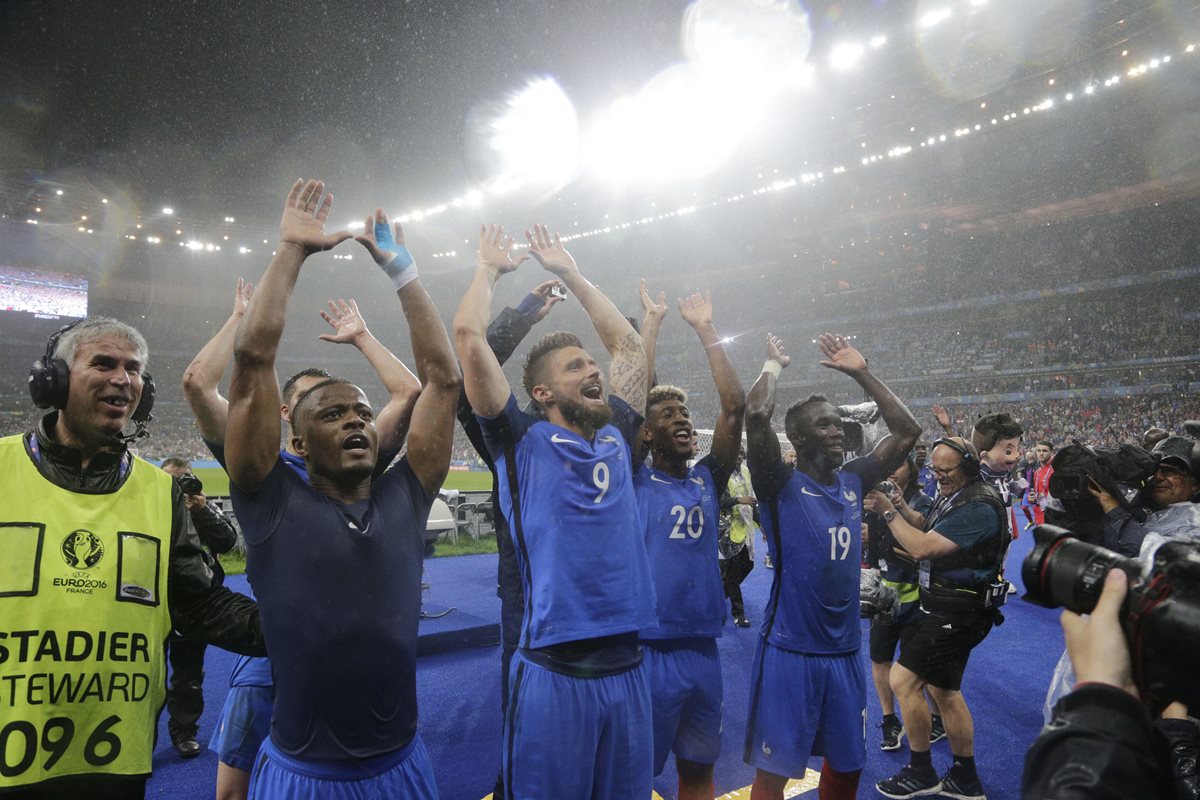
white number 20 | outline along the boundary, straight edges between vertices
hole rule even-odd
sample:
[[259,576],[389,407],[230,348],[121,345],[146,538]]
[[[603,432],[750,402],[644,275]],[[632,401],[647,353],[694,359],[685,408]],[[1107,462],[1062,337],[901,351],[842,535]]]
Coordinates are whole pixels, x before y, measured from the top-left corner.
[[698,538],[703,534],[704,517],[703,508],[699,505],[693,506],[689,512],[683,505],[676,505],[671,508],[671,513],[676,519],[674,529],[668,538],[677,539],[686,538],[683,531],[685,520],[686,524],[687,535],[694,539]]
[[[839,527],[831,527],[827,530],[831,538],[831,560],[845,560],[848,555],[852,541],[850,530],[844,526]],[[841,550],[840,556],[838,553],[839,546]]]
[[610,475],[608,466],[605,462],[601,461],[595,464],[593,471],[593,481],[596,489],[599,490],[599,494],[594,498],[593,503],[598,505],[602,500],[609,489],[610,481]]

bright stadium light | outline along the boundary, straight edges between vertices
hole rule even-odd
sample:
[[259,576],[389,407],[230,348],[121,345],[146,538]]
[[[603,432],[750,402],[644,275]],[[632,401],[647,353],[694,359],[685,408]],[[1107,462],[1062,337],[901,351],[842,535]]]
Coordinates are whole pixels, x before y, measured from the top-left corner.
[[929,29],[934,27],[951,17],[952,13],[951,9],[947,8],[942,8],[927,12],[918,19],[918,27],[922,29]]
[[882,46],[887,43],[887,37],[882,35],[876,35],[870,39],[869,43],[872,48],[878,48]]
[[174,214],[174,209],[171,207],[163,207],[160,212],[164,215],[170,216]]
[[808,16],[798,3],[779,0],[694,0],[685,11],[681,32],[683,51],[690,64],[698,68],[708,80],[721,85],[735,86],[738,93],[750,92],[768,97],[778,91],[790,88],[803,88],[805,82],[795,79],[803,75],[812,41],[812,34]]
[[488,124],[488,145],[499,167],[492,177],[493,185],[510,189],[530,188],[554,191],[565,185],[574,175],[578,165],[579,151],[579,137],[578,122],[574,106],[560,85],[553,78],[543,78],[531,82],[508,101],[505,111]]
[[861,45],[856,43],[842,43],[833,48],[830,53],[829,60],[830,67],[835,70],[844,71],[852,69],[860,63],[865,52],[865,48]]

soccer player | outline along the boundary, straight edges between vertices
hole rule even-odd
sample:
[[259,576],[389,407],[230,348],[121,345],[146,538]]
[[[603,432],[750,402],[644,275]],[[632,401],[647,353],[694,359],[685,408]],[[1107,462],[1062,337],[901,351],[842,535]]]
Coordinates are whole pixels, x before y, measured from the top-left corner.
[[527,233],[530,254],[577,298],[611,357],[608,400],[600,367],[572,333],[550,333],[532,348],[525,363],[523,382],[541,417],[522,412],[485,337],[493,289],[499,279],[521,263],[512,256],[513,241],[496,225],[481,229],[478,267],[455,317],[454,332],[467,395],[478,417],[496,465],[503,513],[510,527],[521,568],[525,605],[520,647],[513,660],[504,730],[506,797],[512,800],[577,798],[645,800],[652,788],[652,735],[650,697],[637,632],[655,626],[654,592],[632,482],[632,453],[647,393],[647,362],[639,334],[611,302],[581,274],[569,252],[542,225]]
[[[349,232],[326,233],[324,226],[333,202],[321,181],[296,182],[289,194],[280,228],[281,242],[237,331],[228,413],[226,451],[232,494],[247,546],[247,570],[259,601],[275,680],[275,699],[269,739],[263,743],[250,785],[251,798],[360,796],[436,798],[432,769],[417,730],[415,671],[424,521],[450,464],[455,403],[461,382],[445,330],[406,249],[394,253],[382,267],[395,286],[409,327],[417,374],[423,387],[413,410],[407,455],[376,479],[378,435],[371,407],[361,389],[340,379],[325,380],[297,397],[291,409],[293,449],[306,461],[307,483],[279,458],[280,398],[274,367],[288,301],[306,257],[349,238]],[[387,218],[377,209],[373,229],[387,228]]]
[[[681,316],[694,330],[705,349],[721,405],[709,454],[689,469],[688,462],[693,456],[693,427],[685,393],[677,387],[661,384],[650,390],[643,436],[653,458],[650,466],[638,466],[634,481],[657,598],[657,626],[641,633],[651,691],[654,722],[654,773],[661,774],[670,751],[675,753],[680,800],[713,799],[713,765],[720,754],[723,694],[720,662],[715,639],[721,635],[724,618],[724,595],[717,560],[719,512],[718,500],[738,459],[745,402],[744,393],[723,343],[712,322],[711,292],[677,300]],[[649,338],[658,327],[642,325],[643,336]],[[643,284],[643,305],[648,300]]]
[[860,585],[862,497],[901,464],[922,431],[907,408],[868,368],[865,358],[842,337],[826,333],[818,338],[822,366],[848,374],[876,402],[890,432],[868,455],[843,463],[844,426],[835,406],[818,394],[794,403],[785,414],[785,432],[797,455],[795,469],[788,468],[781,457],[779,441],[771,426],[778,375],[790,362],[778,337],[768,336],[768,357],[747,401],[748,458],[775,572],[755,657],[744,757],[757,770],[751,796],[753,800],[781,800],[788,777],[802,777],[810,756],[824,756],[819,792],[822,799],[854,798],[865,759],[866,674],[860,656]]

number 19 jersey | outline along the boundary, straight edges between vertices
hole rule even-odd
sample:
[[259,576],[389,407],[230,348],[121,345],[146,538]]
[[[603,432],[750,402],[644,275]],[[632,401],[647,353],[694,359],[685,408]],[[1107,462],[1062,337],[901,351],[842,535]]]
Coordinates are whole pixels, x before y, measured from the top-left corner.
[[478,417],[496,468],[498,497],[518,554],[526,600],[520,646],[535,649],[562,643],[637,631],[654,626],[654,593],[632,479],[631,443],[642,418],[620,398],[609,397],[614,422],[598,429],[590,441],[573,432],[520,411],[513,396],[496,418]]

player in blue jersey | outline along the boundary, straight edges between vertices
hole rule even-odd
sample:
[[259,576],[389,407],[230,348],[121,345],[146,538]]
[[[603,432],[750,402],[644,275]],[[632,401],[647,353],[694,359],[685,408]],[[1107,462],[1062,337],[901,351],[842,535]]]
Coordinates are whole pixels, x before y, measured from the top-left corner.
[[[395,286],[409,328],[416,369],[423,387],[413,410],[407,455],[376,479],[378,434],[370,405],[359,387],[333,378],[298,396],[291,408],[293,449],[306,461],[307,484],[279,457],[280,398],[274,370],[287,304],[304,261],[312,253],[332,248],[351,234],[324,232],[332,201],[320,181],[297,182],[289,194],[280,228],[281,242],[237,331],[227,424],[227,458],[234,502],[247,545],[247,571],[261,607],[276,685],[271,732],[257,759],[250,787],[251,798],[436,797],[432,769],[417,730],[415,673],[424,520],[447,472],[453,437],[455,399],[462,383],[445,330],[405,247],[397,247],[381,266]],[[377,241],[392,232],[379,209],[372,225]]]
[[[267,658],[238,656],[231,674],[229,691],[208,747],[218,753],[216,800],[245,800],[255,757],[269,730],[273,692],[270,663]],[[385,468],[404,442],[414,405],[420,393],[420,383],[410,370],[372,335],[354,300],[329,302],[329,313],[320,313],[334,330],[320,337],[326,342],[350,344],[360,351],[375,370],[390,397],[376,418],[380,439],[380,465]],[[231,316],[191,361],[183,376],[183,390],[206,445],[223,466],[228,403],[218,389],[232,356],[236,331],[253,295],[253,285],[238,278]],[[281,457],[303,480],[308,480],[303,458],[292,451],[289,410],[298,396],[333,375],[320,368],[305,368],[286,379],[281,390],[280,416],[286,429]],[[374,240],[372,219],[368,221],[362,240]],[[395,243],[404,244],[403,233],[397,225]]]
[[[715,638],[720,636],[724,620],[724,595],[717,558],[720,496],[738,459],[746,398],[723,343],[712,322],[711,292],[678,300],[680,315],[694,330],[705,350],[721,404],[709,453],[690,469],[688,463],[693,456],[693,427],[685,393],[677,387],[659,384],[650,390],[643,436],[653,458],[650,466],[639,466],[634,481],[657,598],[657,626],[641,633],[651,690],[654,721],[654,775],[661,774],[670,751],[675,753],[680,800],[713,800],[713,765],[720,754],[723,694],[721,670]],[[657,334],[658,321],[641,327],[648,344]],[[660,319],[643,286],[643,303],[652,319]]]
[[778,440],[771,426],[778,375],[790,361],[777,337],[768,336],[768,358],[747,399],[748,462],[775,571],[755,658],[744,759],[756,769],[752,800],[781,800],[788,777],[801,777],[811,756],[824,756],[819,792],[823,800],[854,798],[865,759],[866,675],[860,651],[859,597],[861,552],[862,497],[902,462],[922,431],[907,408],[868,368],[865,358],[842,337],[824,333],[818,340],[823,366],[848,374],[877,404],[890,432],[871,453],[843,464],[843,423],[834,405],[818,394],[794,403],[785,414],[785,433],[797,456],[794,470],[784,465]]
[[647,362],[640,336],[617,308],[583,276],[559,239],[540,226],[527,233],[530,254],[574,294],[611,356],[608,400],[600,367],[573,334],[551,333],[531,348],[522,381],[540,416],[521,411],[486,337],[492,294],[497,281],[521,263],[512,256],[513,243],[497,225],[481,229],[478,268],[455,317],[454,332],[467,396],[478,418],[495,463],[501,505],[517,551],[525,597],[520,646],[512,662],[504,730],[504,777],[508,799],[643,800],[650,795],[652,736],[650,697],[637,633],[655,625],[654,593],[632,480],[634,445],[647,393]]

